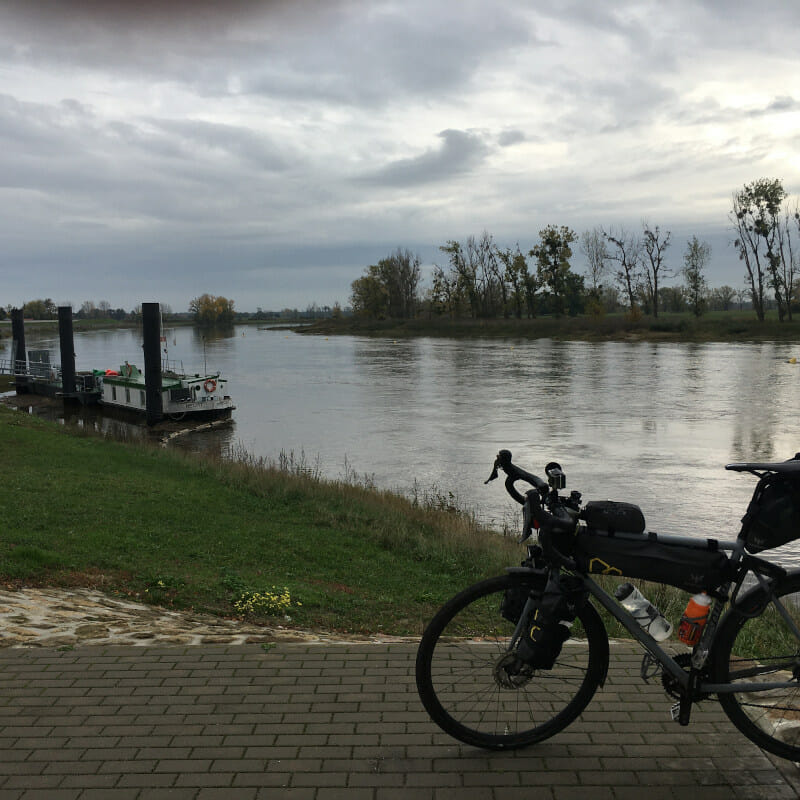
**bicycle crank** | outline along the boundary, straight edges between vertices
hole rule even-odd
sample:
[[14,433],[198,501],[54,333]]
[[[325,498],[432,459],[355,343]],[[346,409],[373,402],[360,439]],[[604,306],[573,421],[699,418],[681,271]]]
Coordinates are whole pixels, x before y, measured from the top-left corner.
[[[666,671],[662,671],[661,680],[664,690],[669,697],[679,700],[682,700],[682,689],[676,678]],[[674,661],[683,669],[688,672],[691,667],[691,663],[692,657],[691,653],[682,653],[674,656]],[[699,702],[703,700],[708,699],[711,695],[707,693],[696,692],[692,698],[693,702]]]

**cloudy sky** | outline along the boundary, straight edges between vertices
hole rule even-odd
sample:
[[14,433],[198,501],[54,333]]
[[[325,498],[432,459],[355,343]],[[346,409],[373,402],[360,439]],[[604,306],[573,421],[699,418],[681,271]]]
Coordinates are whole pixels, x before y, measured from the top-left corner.
[[125,309],[154,298],[184,311],[192,297],[205,292],[231,297],[241,311],[348,302],[350,282],[399,245],[417,251],[426,265],[443,262],[438,245],[488,230],[501,246],[532,247],[545,224],[567,225],[579,232],[595,226],[640,229],[643,220],[673,232],[670,260],[678,267],[688,237],[695,234],[713,245],[712,284],[742,285],[742,270],[732,249],[728,218],[732,192],[758,177],[779,177],[793,197],[800,195],[800,75],[797,42],[800,6],[796,0],[762,0],[759,11],[739,0],[635,2],[584,0],[224,0],[0,0],[0,306],[48,296],[58,303],[106,300]]

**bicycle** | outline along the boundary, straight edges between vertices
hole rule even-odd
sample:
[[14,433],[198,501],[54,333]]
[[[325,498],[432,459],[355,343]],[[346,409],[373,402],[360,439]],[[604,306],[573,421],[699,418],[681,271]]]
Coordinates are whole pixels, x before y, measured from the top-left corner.
[[[800,453],[787,462],[729,464],[726,469],[750,473],[760,478],[736,540],[728,541],[646,533],[642,511],[633,504],[604,502],[581,505],[581,493],[558,494],[567,484],[561,467],[553,461],[545,467],[546,481],[512,464],[510,451],[501,450],[487,483],[505,471],[505,489],[523,508],[522,544],[526,544],[527,556],[521,565],[467,588],[443,605],[424,630],[416,658],[416,682],[421,701],[433,721],[448,734],[469,745],[498,750],[524,747],[558,734],[578,717],[606,679],[609,666],[609,638],[595,604],[603,608],[644,648],[641,675],[647,681],[660,675],[665,691],[675,699],[671,716],[682,725],[689,724],[692,705],[715,696],[736,728],[760,747],[784,758],[800,762],[800,608],[789,596],[800,591],[800,570],[789,571],[754,554],[800,537]],[[593,578],[592,574],[622,575],[709,593],[713,601],[698,644],[672,656]],[[544,652],[537,652],[535,639],[544,627],[553,633]],[[522,495],[514,486],[520,480],[534,487]]]

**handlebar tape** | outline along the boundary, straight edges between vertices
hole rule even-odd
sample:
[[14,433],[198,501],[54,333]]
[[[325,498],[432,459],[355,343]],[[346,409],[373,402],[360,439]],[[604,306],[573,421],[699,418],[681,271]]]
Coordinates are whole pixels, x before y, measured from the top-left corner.
[[493,470],[486,483],[498,478],[498,467],[506,473],[505,487],[510,496],[520,504],[525,505],[525,497],[515,489],[514,483],[519,480],[524,481],[531,485],[540,493],[548,492],[548,484],[540,478],[514,465],[511,460],[512,456],[511,452],[507,450],[500,450],[494,463]]

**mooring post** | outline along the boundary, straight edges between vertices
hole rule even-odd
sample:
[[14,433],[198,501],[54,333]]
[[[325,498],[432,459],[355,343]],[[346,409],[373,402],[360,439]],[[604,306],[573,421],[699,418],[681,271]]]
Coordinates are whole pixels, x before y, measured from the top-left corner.
[[147,423],[152,426],[163,418],[161,364],[161,345],[160,308],[159,303],[142,303],[143,341]]
[[28,389],[27,358],[24,327],[23,309],[16,308],[11,310],[12,332],[12,370],[15,377],[16,389],[17,394],[26,393]]
[[62,388],[65,402],[74,395],[76,388],[76,378],[74,344],[71,306],[59,306],[58,311]]

